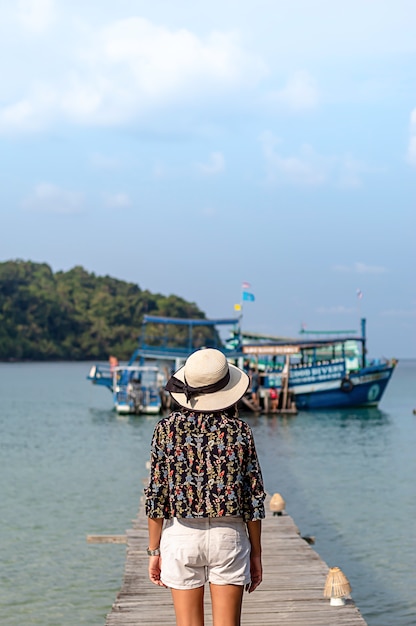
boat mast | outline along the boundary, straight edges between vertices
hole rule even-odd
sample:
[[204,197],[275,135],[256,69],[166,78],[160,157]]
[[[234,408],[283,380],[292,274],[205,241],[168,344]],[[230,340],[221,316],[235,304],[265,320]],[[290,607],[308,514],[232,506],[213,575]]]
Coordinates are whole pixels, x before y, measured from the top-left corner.
[[362,346],[362,368],[366,367],[366,355],[367,351],[366,346],[366,318],[361,318],[361,326]]

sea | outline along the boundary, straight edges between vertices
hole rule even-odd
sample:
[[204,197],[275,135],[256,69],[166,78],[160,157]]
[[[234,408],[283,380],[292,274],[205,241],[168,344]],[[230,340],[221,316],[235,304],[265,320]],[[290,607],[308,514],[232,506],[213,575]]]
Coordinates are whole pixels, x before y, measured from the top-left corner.
[[[123,580],[125,545],[86,543],[87,534],[125,534],[137,512],[147,473],[146,467],[152,433],[158,416],[117,416],[112,407],[111,393],[86,381],[91,363],[0,363],[0,623],[4,626],[102,626]],[[286,499],[286,512],[293,517],[302,535],[315,536],[314,548],[329,566],[339,566],[350,580],[353,597],[369,626],[416,626],[416,434],[416,360],[399,361],[379,409],[318,411],[289,417],[243,414],[252,427],[268,493],[278,492]]]

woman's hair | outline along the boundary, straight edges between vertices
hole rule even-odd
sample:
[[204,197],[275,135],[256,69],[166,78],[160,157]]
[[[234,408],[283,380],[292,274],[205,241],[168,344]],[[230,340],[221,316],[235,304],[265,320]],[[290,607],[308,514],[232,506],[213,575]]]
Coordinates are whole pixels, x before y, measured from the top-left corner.
[[[230,407],[226,409],[216,410],[218,411],[203,411],[202,413],[205,413],[223,415],[227,416],[229,418],[236,418],[239,416],[238,407],[236,403]],[[195,413],[201,413],[200,411],[190,409],[182,407],[179,407],[177,410],[183,414],[187,415]]]
[[222,411],[223,414],[230,418],[237,418],[239,415],[238,408],[237,404],[234,405]]

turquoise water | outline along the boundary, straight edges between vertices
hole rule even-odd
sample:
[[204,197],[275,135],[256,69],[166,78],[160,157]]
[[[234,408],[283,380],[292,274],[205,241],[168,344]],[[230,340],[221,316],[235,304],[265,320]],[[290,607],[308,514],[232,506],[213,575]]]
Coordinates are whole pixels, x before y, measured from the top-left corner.
[[[89,363],[33,364],[0,364],[0,460],[1,482],[0,533],[1,540],[0,607],[1,623],[10,626],[74,626],[82,624],[101,626],[122,582],[126,546],[86,544],[86,534],[123,534],[136,514],[145,476],[150,439],[157,417],[117,417],[111,409],[111,396],[107,390],[93,387],[85,378],[89,370]],[[353,596],[370,626],[410,626],[416,624],[416,543],[415,536],[416,500],[416,416],[411,413],[416,404],[414,388],[416,362],[400,362],[379,410],[302,413],[292,418],[245,416],[253,428],[268,492],[280,491],[302,534],[315,535],[317,551],[328,564],[341,566],[353,586]]]

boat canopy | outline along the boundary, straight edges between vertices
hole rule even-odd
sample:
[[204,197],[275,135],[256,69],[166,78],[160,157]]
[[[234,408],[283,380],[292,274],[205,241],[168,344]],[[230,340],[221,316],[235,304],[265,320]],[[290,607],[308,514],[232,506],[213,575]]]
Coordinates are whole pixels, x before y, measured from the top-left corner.
[[148,315],[143,315],[143,323],[156,323],[168,325],[198,326],[234,325],[239,324],[239,318],[230,318],[208,319],[196,319],[164,317]]
[[302,350],[322,347],[327,346],[334,346],[348,343],[349,342],[362,342],[366,340],[362,337],[350,336],[327,339],[313,339],[308,340],[304,339],[300,340],[295,339],[283,342],[257,342],[254,344],[245,343],[242,348],[244,353],[265,353],[284,354],[297,352]]
[[[184,358],[197,349],[203,347],[211,347],[221,349],[230,359],[241,355],[240,318],[217,318],[213,319],[197,318],[179,318],[150,315],[144,315],[143,318],[141,335],[139,339],[139,346],[131,358],[130,363],[138,358],[142,361],[149,358],[156,359],[173,359]],[[217,329],[218,326],[232,326],[235,340],[233,347],[224,344]],[[163,331],[156,329],[155,325],[164,327]]]

